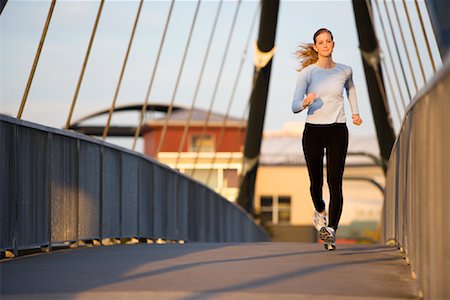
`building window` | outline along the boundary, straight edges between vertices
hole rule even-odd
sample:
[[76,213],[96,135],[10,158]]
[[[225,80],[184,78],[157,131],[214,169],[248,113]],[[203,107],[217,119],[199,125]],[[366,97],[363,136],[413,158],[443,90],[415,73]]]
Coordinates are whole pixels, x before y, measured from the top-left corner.
[[269,224],[290,224],[291,216],[291,196],[260,196],[260,208],[261,206],[260,214],[260,218],[262,223]]
[[213,189],[216,189],[218,186],[218,170],[216,169],[185,169],[185,174],[203,183]]
[[223,186],[229,188],[237,188],[239,185],[239,178],[237,169],[224,169],[223,172],[223,180],[224,178]]
[[260,215],[261,222],[264,224],[269,224],[273,223],[273,197],[271,196],[261,196],[260,199],[261,204],[259,205],[261,206]]
[[278,199],[278,223],[285,223],[289,224],[291,219],[291,197],[289,196],[279,196]]
[[205,135],[197,134],[193,134],[195,135],[191,135],[190,142],[190,151],[193,152],[214,152],[215,150],[215,144],[213,136],[209,134],[203,134]]

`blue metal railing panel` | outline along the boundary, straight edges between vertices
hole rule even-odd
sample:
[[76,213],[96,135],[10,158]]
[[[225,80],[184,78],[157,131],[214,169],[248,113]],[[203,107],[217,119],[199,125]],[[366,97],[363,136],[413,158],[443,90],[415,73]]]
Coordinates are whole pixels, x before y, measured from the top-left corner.
[[226,242],[231,241],[232,237],[232,226],[227,226],[225,225],[227,221],[228,220],[232,220],[231,213],[232,211],[228,206],[226,202],[223,202],[222,204],[223,206],[221,216],[222,223],[221,221],[221,227],[223,227],[223,236],[221,239],[222,242]]
[[219,213],[217,214],[218,230],[218,234],[217,238],[219,242],[225,242],[226,228],[226,222],[224,222],[224,216],[226,209],[225,202],[223,201],[218,201],[217,204],[217,209]]
[[207,190],[206,195],[206,207],[207,211],[206,213],[208,225],[208,231],[207,235],[208,237],[208,241],[214,241],[215,237],[219,236],[218,227],[218,220],[219,222],[218,213],[219,213],[217,205],[220,202],[215,200],[214,197],[214,191],[210,190]]
[[166,189],[165,196],[162,200],[166,218],[165,221],[165,230],[166,228],[165,235],[170,240],[175,240],[179,239],[177,220],[178,199],[177,194],[177,185],[179,180],[177,176],[166,176],[165,183]]
[[18,175],[15,167],[17,152],[15,148],[17,144],[15,141],[16,137],[16,127],[10,123],[1,122],[0,131],[0,199],[3,199],[0,202],[0,248],[5,249],[11,249],[15,248],[15,236],[16,214],[16,202],[18,198],[17,194],[18,190],[15,185],[18,183]]
[[19,158],[16,170],[20,179],[18,188],[17,208],[18,239],[17,243],[19,248],[27,247],[31,244],[37,247],[48,244],[49,239],[47,222],[48,218],[48,204],[46,200],[49,194],[47,184],[48,180],[47,175],[47,134],[36,130],[27,128],[17,137],[18,141],[17,146],[17,154]]
[[243,234],[244,223],[242,219],[241,220],[242,212],[238,210],[235,211],[233,211],[233,219],[235,220],[234,227],[233,237],[238,241],[241,242],[244,240],[244,232]]
[[121,153],[121,162],[122,166],[121,171],[121,236],[126,238],[137,237],[138,235],[138,171],[139,161],[138,157],[125,153]]
[[139,203],[138,201],[139,209],[139,236],[143,238],[147,238],[152,239],[155,237],[154,230],[155,211],[154,208],[154,194],[153,181],[154,183],[153,174],[153,164],[143,160],[139,166]]
[[188,234],[189,222],[188,223],[189,215],[189,209],[188,205],[189,201],[189,182],[187,178],[179,176],[178,180],[177,191],[177,197],[179,200],[178,202],[177,219],[179,239],[185,241],[189,240]]
[[102,197],[101,201],[102,205],[102,229],[101,234],[102,238],[121,238],[121,171],[122,173],[121,164],[121,152],[115,149],[112,149],[104,147],[102,155]]
[[197,218],[197,222],[196,227],[191,229],[197,231],[197,237],[199,242],[207,242],[208,238],[207,231],[208,231],[207,220],[206,192],[206,188],[203,186],[197,186],[195,190],[194,202],[193,206],[196,211]]
[[51,198],[51,240],[55,242],[76,241],[78,237],[78,161],[77,140],[65,136],[57,135],[53,135],[51,141],[51,168],[50,172]]
[[78,238],[82,240],[87,240],[100,239],[101,234],[100,230],[101,218],[101,153],[101,147],[98,145],[83,141],[79,141],[79,177],[78,200],[78,219],[79,223],[78,230]]
[[163,168],[159,166],[154,166],[153,170],[154,174],[153,176],[154,182],[154,230],[155,238],[161,238],[165,237],[166,233],[166,226],[165,228],[167,218],[166,213],[166,205],[167,189],[164,183],[166,182],[166,174]]
[[197,201],[198,203],[197,194],[197,186],[191,183],[188,187],[188,193],[187,212],[188,226],[187,230],[188,234],[188,240],[192,240],[199,241],[199,239],[198,230],[195,229],[199,227],[199,209],[196,204]]

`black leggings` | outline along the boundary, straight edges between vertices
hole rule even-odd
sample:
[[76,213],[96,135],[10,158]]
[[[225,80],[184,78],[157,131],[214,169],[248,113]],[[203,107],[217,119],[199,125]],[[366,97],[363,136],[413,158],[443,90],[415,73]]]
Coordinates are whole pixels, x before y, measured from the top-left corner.
[[337,123],[325,125],[319,125],[306,123],[302,139],[303,149],[306,161],[311,184],[310,190],[315,209],[319,212],[325,211],[325,203],[322,198],[323,176],[323,165],[324,149],[326,149],[327,180],[330,193],[329,216],[329,226],[337,230],[342,211],[343,200],[342,189],[342,181],[348,145],[348,130],[345,123]]

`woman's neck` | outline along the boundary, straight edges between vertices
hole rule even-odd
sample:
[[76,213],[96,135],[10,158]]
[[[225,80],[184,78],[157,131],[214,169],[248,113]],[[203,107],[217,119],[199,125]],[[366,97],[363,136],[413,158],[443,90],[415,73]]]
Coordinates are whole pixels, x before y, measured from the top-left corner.
[[336,65],[335,61],[334,63],[331,56],[325,57],[319,56],[318,60],[315,64],[321,68],[326,69],[330,69],[335,67]]

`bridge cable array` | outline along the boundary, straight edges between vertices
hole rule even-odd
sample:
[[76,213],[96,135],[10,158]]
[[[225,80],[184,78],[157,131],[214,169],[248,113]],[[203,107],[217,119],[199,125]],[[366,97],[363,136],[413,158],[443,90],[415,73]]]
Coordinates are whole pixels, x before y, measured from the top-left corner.
[[[395,72],[394,61],[391,50],[390,45],[388,42],[386,42],[387,50],[388,55],[390,59],[392,68],[394,71],[394,75],[397,85],[398,91],[401,96],[403,107],[404,110],[406,107],[403,91],[402,91],[400,83],[397,72]],[[380,16],[379,20],[382,28],[383,34],[385,41],[389,41],[388,40],[383,20],[382,20]],[[378,11],[378,15],[381,16],[381,13],[378,5],[376,5],[377,11]]]
[[[213,95],[211,99],[206,118],[204,122],[202,130],[201,137],[205,136],[209,123],[212,112],[213,107],[216,99],[218,89],[221,79],[226,61],[228,57],[229,50],[235,27],[238,15],[240,10],[241,4],[241,0],[239,0],[237,3],[233,18],[232,25],[231,25],[226,44],[224,53],[222,59],[221,65],[217,76],[213,92]],[[194,164],[194,168],[192,171],[191,176],[194,177],[197,163],[199,158],[199,153],[203,146],[203,139],[200,139],[200,143],[195,152]]]
[[95,37],[98,25],[102,11],[105,0],[101,0],[99,7],[94,25],[94,26],[90,39],[88,47],[83,64],[76,88],[71,106],[65,127],[65,131],[69,129],[74,110],[78,96],[81,85],[84,75],[87,64]]
[[175,161],[174,168],[177,168],[182,150],[185,143],[189,126],[192,119],[193,110],[194,110],[200,88],[202,82],[206,64],[208,60],[211,47],[213,39],[215,34],[218,21],[222,8],[223,0],[220,0],[216,13],[213,25],[208,42],[207,48],[204,56],[200,72],[195,89],[190,108],[189,107],[188,118],[184,125],[182,136],[180,140],[177,153],[177,157]]
[[[204,73],[209,57],[210,50],[215,34],[216,29],[222,6],[222,0],[218,6],[214,20],[214,23],[210,35],[206,52],[204,56],[199,76],[196,85],[193,98],[188,113],[188,118],[184,124],[183,133],[178,146],[177,156],[175,162],[174,168],[178,167],[183,149],[185,144],[188,130],[192,120],[192,116],[198,96]],[[217,149],[222,143],[225,129],[240,78],[247,53],[247,49],[249,44],[258,13],[260,9],[260,4],[255,11],[245,47],[244,52],[234,83],[231,95],[229,99],[225,115],[220,128],[220,132],[217,140],[215,144],[216,148],[211,164],[213,166],[217,158]],[[202,132],[200,136],[204,136],[208,127],[212,113],[212,109],[216,99],[218,89],[225,64],[227,59],[232,38],[235,31],[235,27],[239,13],[241,1],[239,1],[236,6],[232,23],[228,37],[220,68],[215,82],[213,95],[210,102],[205,121],[202,128]],[[175,100],[176,92],[183,68],[190,43],[190,41],[195,25],[195,20],[196,16],[194,16],[194,21],[192,25],[187,44],[185,48],[184,57],[178,75],[177,83],[166,115],[164,121],[164,125],[162,133],[160,137],[156,154],[157,156],[161,151],[164,143],[168,125],[171,117]],[[192,171],[189,175],[194,176],[196,171],[199,157],[199,153],[202,149],[204,140],[200,139],[198,147],[195,149],[195,158]],[[242,130],[245,125],[239,123],[239,127],[236,133],[238,136],[234,141],[239,143],[242,134]],[[208,185],[213,170],[209,169],[206,182]],[[242,120],[248,115],[249,105],[248,101]],[[228,160],[227,166],[231,165],[232,155]],[[198,6],[195,14],[198,14]],[[135,133],[135,142],[137,136]]]
[[192,23],[190,29],[189,36],[185,48],[182,60],[178,74],[177,79],[173,93],[171,99],[169,106],[168,111],[165,117],[165,120],[161,135],[159,139],[158,145],[156,153],[156,157],[161,150],[164,140],[168,125],[169,120],[172,114],[174,102],[178,89],[181,77],[184,67],[192,36],[193,32],[196,22],[201,2],[202,1],[198,1],[196,7]]
[[155,64],[152,73],[150,81],[147,90],[144,102],[141,111],[138,124],[136,128],[133,141],[132,150],[135,150],[136,145],[144,118],[147,108],[151,91],[153,86],[153,84],[157,69],[159,65],[160,58],[165,41],[172,14],[175,1],[171,1],[171,5],[170,6],[163,33],[159,46]]
[[[372,22],[375,26],[374,16],[371,3],[375,2],[378,19],[382,29],[388,55],[391,65],[389,70],[383,55],[380,61],[385,73],[381,76],[381,70],[376,70],[377,84],[382,85],[382,76],[387,78],[389,88],[399,121],[401,117],[400,109],[395,94],[399,93],[404,110],[406,110],[406,103],[402,86],[406,88],[410,103],[413,97],[411,93],[412,85],[407,79],[406,71],[402,61],[400,45],[398,45],[395,37],[394,26],[398,25],[407,61],[411,72],[411,76],[416,93],[419,89],[419,84],[414,74],[412,53],[408,52],[405,33],[402,29],[399,11],[394,1],[393,6],[397,25],[393,23],[386,0],[365,0],[370,11]],[[183,135],[178,146],[177,157],[175,163],[175,169],[180,161],[180,155],[186,142],[187,134],[202,83],[211,48],[222,7],[223,1],[221,0],[218,6],[206,53],[204,58],[192,101],[189,111],[188,119],[184,125]],[[189,49],[201,2],[198,1],[177,79],[165,119],[161,135],[159,139],[156,155],[161,151],[173,109],[174,104]],[[159,64],[175,1],[171,1],[170,8],[163,34],[143,105],[140,114],[138,125],[136,126],[132,148],[134,150],[143,124],[152,88]],[[207,113],[200,136],[204,136],[209,125],[213,107],[215,102],[223,71],[227,59],[231,41],[235,30],[235,26],[239,13],[241,0],[237,4],[222,60]],[[65,127],[69,128],[93,44],[104,4],[104,0],[101,0],[77,84]],[[143,5],[143,0],[140,1],[139,5],[113,100],[102,136],[104,141],[107,137],[112,117],[116,104],[131,48]],[[40,41],[17,117],[21,118],[27,99],[53,13],[56,0],[52,0]],[[247,53],[248,44],[246,45],[228,102],[216,144],[216,151],[212,160],[211,165],[217,161],[217,149],[221,145],[243,66]],[[420,55],[410,15],[405,0],[403,0],[403,8],[409,28],[409,32],[414,44],[417,60],[423,80],[427,80],[424,69],[423,61]],[[426,32],[424,23],[417,0],[414,2],[433,71],[437,68],[431,52],[430,39]],[[385,12],[396,51],[398,61],[394,60],[382,13],[378,1],[383,1]],[[205,139],[200,139],[195,151],[195,158],[192,177],[196,170],[200,152]],[[257,14],[256,10],[252,23],[247,43],[249,42]],[[397,70],[400,65],[404,83],[400,83]],[[397,88],[395,91],[390,76],[393,71]],[[382,96],[387,105],[387,95],[383,94]],[[211,168],[206,179],[209,181],[211,176]],[[241,127],[238,134],[240,139]],[[242,119],[245,119],[246,110]],[[378,67],[372,64],[375,69]]]
[[[403,79],[403,83],[409,98],[409,104],[415,96],[411,92],[410,83],[407,79],[406,73],[402,58],[400,54],[400,49],[396,39],[394,27],[386,0],[365,0],[369,9],[372,21],[375,28],[375,21],[373,12],[371,2],[375,4],[378,18],[383,34],[388,56],[391,64],[390,64],[397,86],[397,92],[402,101],[404,111],[407,105],[401,84],[397,72],[399,66]],[[402,40],[404,52],[406,53],[406,59],[408,63],[416,94],[420,88],[414,73],[412,58],[408,50],[407,44],[400,20],[399,11],[394,1],[393,8],[400,35]],[[412,24],[410,15],[405,0],[403,0],[403,7],[406,19],[408,23],[410,35],[413,41],[418,63],[424,84],[427,81],[423,65]],[[383,75],[387,80],[399,121],[402,119],[398,103],[398,98],[396,97],[392,82],[390,79],[389,70],[382,55],[381,60],[382,69],[384,69]],[[428,52],[434,73],[436,69],[434,60],[432,54],[428,35],[427,35],[422,17],[417,0],[415,0],[415,4]],[[391,35],[395,48],[398,60],[394,60],[381,10],[378,3],[381,1],[384,3],[385,13],[388,22]],[[378,40],[380,39],[374,28]],[[378,76],[381,72],[377,72]]]
[[[101,0],[99,5],[80,73],[70,107],[65,126],[66,131],[69,127],[73,116],[82,84],[103,10],[105,1]],[[115,111],[117,100],[120,91],[135,35],[141,14],[143,4],[143,0],[141,0],[139,4],[119,77],[116,87],[112,104],[109,110],[108,116],[101,139],[105,140],[108,134],[113,114]],[[230,46],[242,1],[237,2],[232,24],[228,37],[220,68],[215,85],[213,94],[202,130],[202,135],[205,135],[212,113],[212,109],[215,102],[224,67],[227,60]],[[155,77],[171,17],[172,12],[175,1],[171,1],[171,4],[164,31],[151,77],[146,96],[140,115],[138,126],[136,128],[132,148],[135,149],[137,138],[138,138],[148,104],[151,91]],[[173,108],[174,103],[187,55],[199,10],[201,1],[198,1],[194,18],[182,61],[178,75],[177,81],[166,116],[162,134],[159,141],[157,154],[161,150],[168,124]],[[55,0],[51,4],[40,42],[39,46],[25,92],[19,113],[19,119],[22,114],[31,84],[39,59],[54,10],[56,2]],[[232,91],[221,127],[217,145],[218,147],[222,143],[224,131],[228,120],[231,108],[247,54],[247,49],[243,49],[244,53],[234,83]],[[208,46],[207,54],[203,62],[201,74],[198,81],[195,95],[190,110],[190,117],[194,108],[197,97],[214,35],[223,1],[221,1],[216,15],[213,29]],[[177,163],[181,152],[183,143],[186,139],[187,132],[191,116],[186,123],[182,140],[180,144],[178,152]],[[257,9],[254,16],[247,41],[246,48],[247,48],[249,43],[259,9]],[[195,167],[197,162],[202,146],[200,141],[200,145],[196,150]],[[217,157],[215,153],[212,164],[214,164]],[[245,109],[244,115],[248,114],[248,109]],[[241,132],[244,125],[240,126],[239,131]]]
[[[391,94],[394,94],[394,89],[390,76],[389,72],[384,72],[383,74],[387,79],[388,84]],[[399,122],[402,119],[399,106],[397,101],[393,101],[397,115]],[[381,63],[382,69],[387,70],[387,66],[384,58],[383,57],[380,59]]]
[[[241,75],[244,64],[248,54],[248,50],[256,21],[261,9],[260,3],[256,8],[248,34],[243,53],[237,74],[234,82],[232,91],[229,98],[226,113],[222,123],[221,128],[217,142],[217,149],[222,145],[225,128],[229,118],[231,107],[234,101],[237,88]],[[235,146],[238,147],[242,138],[243,125],[240,121],[235,137],[233,140],[236,144]],[[241,120],[245,120],[248,115],[250,106],[250,96],[254,88],[254,84],[252,84],[251,89],[248,95],[246,105]],[[217,152],[214,152],[213,158],[210,164],[212,166],[208,169],[208,173],[206,179],[206,183],[209,184],[212,172],[212,167],[215,163],[217,158]],[[226,166],[228,170],[231,163],[232,157],[231,155],[228,159]],[[223,185],[221,188],[223,189]]]
[[[384,88],[382,80],[381,71],[378,66],[379,60],[384,69],[386,69],[386,64],[382,55],[380,58],[380,46],[378,41],[378,47],[376,51],[375,55],[372,60],[366,58],[366,59],[374,70],[377,82],[378,87],[380,91],[385,107],[389,107],[386,92]],[[374,27],[374,31],[376,39],[379,40],[377,37],[377,30],[376,30],[374,17],[372,7],[369,1],[371,0],[366,0],[366,5],[368,8],[371,21]],[[397,73],[394,73],[400,93],[401,93],[403,106],[405,108],[403,97],[398,79]],[[398,118],[401,120],[401,118],[397,102],[394,98],[394,102]],[[393,93],[393,88],[390,79],[388,79],[390,89]],[[383,74],[389,78],[389,73],[385,73]],[[384,29],[383,32],[386,39],[386,33]],[[389,56],[392,53],[389,51]],[[393,119],[390,119],[391,124]],[[392,57],[391,62],[393,63]],[[364,58],[364,52],[363,55]]]
[[[368,58],[369,64],[374,69],[378,87],[382,94],[384,103],[388,108],[388,102],[387,97],[382,84],[381,79],[380,71],[376,62],[378,62],[378,57],[381,63],[382,68],[386,70],[386,64],[383,56],[380,57],[380,47],[379,42],[377,43],[378,47],[376,53],[376,60],[373,60],[372,64]],[[374,28],[374,33],[377,40],[378,40],[378,36],[373,13],[371,4],[370,4],[369,0],[365,0],[369,13],[370,18]],[[393,92],[392,82],[389,77],[389,73],[385,72],[384,74],[388,79],[388,81],[391,92]],[[394,101],[395,106],[397,114],[399,120],[401,120],[401,117],[397,101]],[[398,86],[400,91],[400,86],[398,81],[398,77],[396,76]],[[363,55],[364,58],[364,52]],[[402,96],[403,98],[403,93]]]
[[[379,67],[380,53],[380,51],[379,42],[376,49],[374,49],[371,53],[367,53],[363,51],[362,50],[362,55],[364,59],[374,71],[374,72],[379,90],[381,94],[382,99],[386,108],[389,107],[386,92],[383,85],[381,71]],[[369,4],[368,0],[366,0],[366,4],[369,10],[369,14],[372,24],[374,24],[374,20],[373,13]],[[392,123],[392,120],[389,115],[389,122]],[[376,37],[376,31],[374,27],[374,32]]]
[[423,82],[426,82],[427,81],[424,70],[421,57],[420,56],[418,47],[414,32],[412,26],[411,20],[406,3],[406,0],[403,0],[403,5],[405,13],[407,18],[411,36],[413,41],[416,54],[421,72],[422,78],[423,78]]
[[[411,77],[412,77],[416,94],[418,91],[418,87],[411,61],[411,60],[408,49],[405,39],[404,35],[400,21],[397,9],[395,3],[395,1],[392,2],[395,15],[397,21],[398,27],[405,51],[407,60],[408,62],[411,73]],[[384,1],[385,7],[387,7],[386,1],[385,3]]]
[[114,112],[117,99],[120,89],[124,73],[127,63],[129,55],[134,38],[142,7],[143,3],[143,0],[140,0],[139,6],[138,9],[133,27],[128,46],[121,71],[118,83],[116,89],[114,97],[108,117],[106,125],[103,134],[102,139],[105,140],[107,136],[109,129],[112,116],[113,112]]
[[429,43],[429,39],[427,34],[425,28],[421,12],[417,0],[414,1],[414,2],[421,26],[422,32],[424,36],[431,64],[432,64],[433,72],[436,72],[436,67],[435,62],[433,58],[433,56],[431,52],[431,48]]
[[[387,6],[385,1],[383,1],[383,2],[385,9],[390,30],[393,40],[397,56],[397,61],[400,67],[401,72],[404,82],[408,96],[409,103],[412,99],[412,94],[407,80],[406,75],[405,69],[402,61],[398,44],[396,39],[394,29],[391,18],[390,17],[389,10]],[[378,12],[379,10],[378,1],[375,1],[377,8]]]

